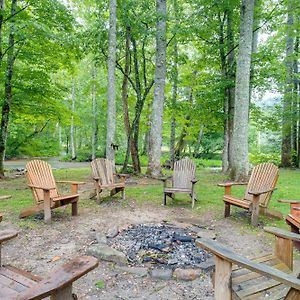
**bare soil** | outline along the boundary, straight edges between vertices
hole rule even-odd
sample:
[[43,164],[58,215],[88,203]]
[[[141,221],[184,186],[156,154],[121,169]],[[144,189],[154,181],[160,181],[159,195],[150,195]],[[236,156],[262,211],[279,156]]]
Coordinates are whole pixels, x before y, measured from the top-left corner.
[[[222,216],[207,212],[200,215],[193,213],[190,209],[158,206],[152,203],[137,204],[133,199],[122,201],[118,195],[97,205],[88,206],[87,187],[83,189],[79,211],[80,215],[76,217],[70,217],[70,207],[61,209],[53,213],[53,220],[51,225],[46,225],[40,220],[36,219],[33,228],[20,228],[18,224],[13,224],[5,219],[0,225],[1,229],[15,228],[20,231],[19,237],[5,244],[2,254],[4,263],[14,265],[42,276],[46,274],[56,267],[77,256],[86,254],[86,250],[89,245],[95,242],[95,234],[99,232],[106,233],[108,229],[116,225],[121,229],[131,224],[161,222],[165,220],[171,222],[196,224],[214,230],[218,241],[249,257],[270,252],[272,239],[261,231],[253,231],[247,226],[242,227],[241,223],[231,218],[224,220]],[[80,299],[206,299],[213,299],[213,288],[209,274],[204,274],[199,278],[191,282],[185,282],[173,280],[165,281],[155,281],[149,277],[139,278],[137,276],[121,272],[114,264],[101,261],[98,268],[77,281],[74,285],[74,291]],[[105,287],[100,289],[95,284],[100,281],[105,282]],[[142,184],[147,184],[144,178]]]

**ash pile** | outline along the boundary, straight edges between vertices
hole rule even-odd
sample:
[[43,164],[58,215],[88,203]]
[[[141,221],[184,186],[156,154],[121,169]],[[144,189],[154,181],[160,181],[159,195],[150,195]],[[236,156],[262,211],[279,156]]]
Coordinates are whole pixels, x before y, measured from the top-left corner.
[[195,241],[197,234],[186,229],[179,228],[171,224],[139,224],[129,226],[128,229],[122,231],[115,237],[109,240],[108,242],[110,246],[126,254],[129,264],[133,265],[154,264],[158,264],[167,268],[199,268],[212,255],[195,245]]

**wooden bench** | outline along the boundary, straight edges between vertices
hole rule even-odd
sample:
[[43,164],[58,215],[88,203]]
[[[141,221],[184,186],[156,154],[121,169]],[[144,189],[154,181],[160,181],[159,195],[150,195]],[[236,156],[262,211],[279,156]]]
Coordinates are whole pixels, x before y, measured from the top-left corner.
[[[36,276],[26,271],[10,266],[4,266],[1,261],[0,266],[0,299],[7,300],[34,300],[43,299],[48,297],[52,300],[74,300],[72,292],[72,286],[73,282],[98,266],[98,261],[95,257],[83,256],[82,257],[78,257],[63,265],[54,269],[48,276],[41,278],[43,277]],[[2,243],[17,236],[19,232],[12,230],[6,230],[4,231],[0,231],[0,248]]]
[[261,300],[265,299],[276,300],[282,299],[289,300],[300,300],[300,280],[292,275],[293,263],[293,241],[300,241],[300,235],[287,232],[278,228],[266,227],[265,231],[275,235],[275,244],[274,253],[253,259],[246,258],[227,248],[215,241],[203,238],[196,239],[196,244],[200,247],[205,249],[213,253],[215,257],[215,274],[214,278],[215,300],[229,300],[234,299]]

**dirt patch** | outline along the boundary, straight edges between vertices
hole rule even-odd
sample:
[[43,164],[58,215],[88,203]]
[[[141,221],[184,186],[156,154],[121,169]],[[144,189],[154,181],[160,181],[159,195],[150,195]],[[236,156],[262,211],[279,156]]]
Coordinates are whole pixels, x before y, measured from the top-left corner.
[[[217,240],[247,256],[259,255],[270,251],[271,239],[266,237],[262,230],[254,232],[247,227],[242,227],[241,223],[230,218],[224,220],[221,215],[216,216],[210,212],[195,215],[190,209],[169,207],[165,207],[155,204],[148,203],[138,204],[130,199],[123,201],[116,197],[99,205],[82,197],[78,217],[70,217],[70,208],[60,209],[53,214],[53,221],[51,225],[46,225],[40,220],[36,219],[33,228],[20,228],[18,224],[12,224],[5,220],[0,225],[2,229],[13,228],[20,230],[19,236],[14,240],[7,243],[3,248],[3,262],[11,264],[42,276],[46,274],[55,267],[74,257],[85,254],[88,247],[95,242],[96,233],[105,233],[114,226],[125,229],[129,224],[152,223],[159,223],[165,220],[173,221],[184,226],[198,226],[208,228],[216,234]],[[79,280],[74,285],[74,291],[80,299],[204,299],[213,299],[213,289],[209,274],[204,273],[196,280],[187,282],[174,280],[168,281],[156,281],[148,276],[142,277],[121,270],[111,263],[101,261],[98,268]]]

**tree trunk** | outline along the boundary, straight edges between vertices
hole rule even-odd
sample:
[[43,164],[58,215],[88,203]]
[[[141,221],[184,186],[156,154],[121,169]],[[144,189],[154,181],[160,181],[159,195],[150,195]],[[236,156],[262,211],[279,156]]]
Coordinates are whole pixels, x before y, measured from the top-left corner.
[[248,176],[248,172],[249,168],[248,163],[248,128],[249,106],[250,76],[252,45],[252,41],[253,33],[252,35],[254,7],[254,0],[242,0],[240,22],[240,38],[237,62],[235,92],[235,100],[234,125],[233,134],[232,153],[233,157],[232,158],[231,177],[235,180],[246,180]]
[[96,84],[97,70],[95,65],[93,66],[92,75],[92,81],[93,79],[92,88],[92,104],[93,124],[92,143],[92,159],[93,161],[96,157],[96,153],[98,144],[98,111],[97,107],[96,88]]
[[[224,113],[224,144],[222,156],[222,172],[227,173],[231,166],[231,148],[233,127],[234,111],[234,94],[235,66],[234,36],[233,32],[232,13],[232,7],[226,7],[224,13],[223,21],[221,18],[221,15],[219,15],[219,22],[220,26],[219,31],[219,48],[221,64],[222,75],[223,79],[226,83],[223,93],[224,95],[224,103],[223,107]],[[225,33],[225,24],[227,25],[226,32],[226,36]],[[224,53],[226,48],[227,55]]]
[[289,0],[288,3],[287,28],[286,39],[286,76],[286,81],[284,94],[283,101],[282,129],[282,134],[281,157],[281,167],[290,167],[292,164],[292,147],[291,143],[292,139],[292,108],[293,86],[293,46],[294,42],[293,33],[293,0]]
[[110,14],[109,21],[109,30],[108,53],[108,84],[107,107],[107,123],[106,146],[106,158],[112,161],[113,165],[115,164],[115,159],[114,146],[115,142],[116,120],[116,101],[115,78],[116,56],[116,23],[117,19],[116,10],[116,0],[109,0],[109,10]]
[[156,0],[157,21],[156,28],[156,66],[155,73],[154,96],[153,100],[151,120],[150,139],[149,157],[148,168],[147,173],[153,177],[158,177],[161,173],[161,167],[160,163],[162,140],[162,119],[163,115],[164,93],[165,86],[166,68],[166,0]]
[[[0,178],[4,178],[4,163],[6,146],[8,130],[9,118],[10,111],[13,94],[12,96],[12,81],[14,68],[15,56],[15,21],[13,17],[11,21],[8,44],[9,49],[7,55],[7,65],[5,81],[5,93],[3,101],[2,110],[1,128],[0,141]],[[17,0],[11,0],[11,15],[16,14]]]
[[4,14],[4,0],[0,0],[0,65],[1,67],[2,58],[3,60],[2,53],[2,29]]
[[204,126],[202,125],[200,125],[200,129],[198,135],[196,144],[194,148],[194,152],[193,155],[195,158],[199,157],[200,148],[201,144],[201,142],[203,135]]
[[[175,150],[176,128],[176,122],[175,113],[177,100],[178,86],[178,61],[179,57],[178,50],[178,43],[176,35],[173,40],[173,57],[172,78],[172,115],[171,122],[170,143],[170,158],[171,168],[173,169],[174,164],[175,160]],[[177,0],[174,0],[173,3],[175,19],[175,30],[179,27],[178,10],[178,5]]]
[[72,100],[71,107],[71,113],[72,111],[71,119],[70,134],[70,138],[71,156],[72,160],[75,160],[76,158],[76,154],[75,137],[75,128],[74,123],[75,105],[75,79],[73,79],[72,87],[72,91],[71,102]]

